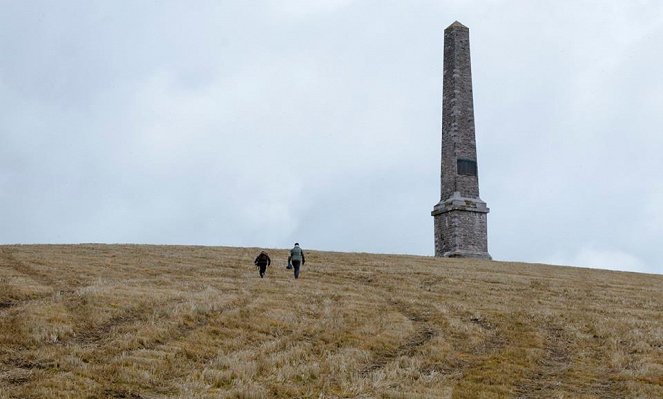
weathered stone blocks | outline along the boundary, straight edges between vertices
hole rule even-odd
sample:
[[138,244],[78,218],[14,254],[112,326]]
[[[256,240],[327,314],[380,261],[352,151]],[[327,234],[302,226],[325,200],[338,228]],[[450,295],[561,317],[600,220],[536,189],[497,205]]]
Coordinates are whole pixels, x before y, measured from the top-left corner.
[[469,29],[456,21],[447,28],[444,33],[443,109],[442,114],[441,198],[431,214],[434,218],[435,240],[435,256],[490,258],[487,247],[487,214],[489,210],[479,196],[478,169],[476,150],[469,39]]

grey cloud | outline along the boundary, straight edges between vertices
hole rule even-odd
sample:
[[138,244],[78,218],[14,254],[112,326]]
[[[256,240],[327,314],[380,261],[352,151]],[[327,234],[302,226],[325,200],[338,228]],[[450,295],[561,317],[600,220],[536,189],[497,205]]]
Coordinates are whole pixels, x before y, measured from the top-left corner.
[[432,219],[429,214],[439,195],[442,29],[458,18],[471,29],[479,166],[482,197],[489,205],[489,248],[495,259],[557,262],[596,267],[612,255],[619,268],[660,273],[663,186],[661,180],[663,140],[661,54],[655,50],[663,37],[663,7],[655,2],[607,5],[591,1],[548,4],[520,1],[391,3],[347,0],[312,2],[294,0],[254,2],[105,2],[10,2],[3,6],[0,27],[0,242],[118,242],[288,246],[294,241],[320,249],[432,255]]

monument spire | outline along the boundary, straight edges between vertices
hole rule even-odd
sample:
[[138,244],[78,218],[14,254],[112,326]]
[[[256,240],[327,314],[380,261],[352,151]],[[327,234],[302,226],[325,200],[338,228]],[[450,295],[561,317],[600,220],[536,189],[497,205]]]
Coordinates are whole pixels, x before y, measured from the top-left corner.
[[490,258],[487,247],[487,214],[489,210],[479,196],[478,174],[475,133],[469,38],[469,28],[456,21],[444,30],[444,57],[442,123],[441,197],[431,213],[434,219],[435,256]]

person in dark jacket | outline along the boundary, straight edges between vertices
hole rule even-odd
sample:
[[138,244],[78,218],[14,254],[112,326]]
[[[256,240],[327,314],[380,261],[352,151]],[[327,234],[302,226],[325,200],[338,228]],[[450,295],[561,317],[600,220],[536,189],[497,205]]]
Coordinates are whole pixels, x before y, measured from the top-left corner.
[[290,250],[290,254],[287,260],[292,264],[294,271],[294,275],[295,279],[298,279],[300,272],[300,266],[305,263],[305,258],[303,250],[299,247],[299,243],[295,243],[295,246]]
[[254,262],[254,263],[259,269],[260,277],[263,278],[266,272],[266,268],[271,264],[271,260],[267,253],[263,250],[256,258]]

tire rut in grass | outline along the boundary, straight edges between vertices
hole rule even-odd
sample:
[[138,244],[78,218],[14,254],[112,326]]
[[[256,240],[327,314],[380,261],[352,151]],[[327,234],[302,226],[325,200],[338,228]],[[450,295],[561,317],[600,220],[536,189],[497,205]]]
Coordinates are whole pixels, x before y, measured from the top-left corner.
[[382,369],[390,362],[404,356],[411,357],[415,355],[418,349],[433,339],[438,333],[429,322],[429,317],[427,313],[415,309],[401,302],[390,300],[389,301],[397,310],[411,321],[415,326],[415,332],[411,335],[399,346],[394,350],[377,352],[370,364],[369,364],[361,370],[361,375],[366,376],[378,370]]
[[467,324],[477,325],[481,330],[482,340],[468,348],[466,344],[468,339],[467,337],[456,333],[448,326],[442,330],[448,332],[447,341],[453,347],[455,352],[463,352],[468,356],[455,356],[430,364],[421,371],[425,374],[437,373],[445,375],[452,380],[460,380],[475,367],[479,367],[485,360],[498,353],[508,342],[506,337],[498,324],[487,317],[474,315],[466,311],[454,312],[452,316]]
[[[167,340],[157,342],[153,342],[145,346],[140,350],[163,350],[170,351],[169,345],[185,339],[196,331],[204,328],[209,325],[209,319],[215,314],[221,314],[233,309],[248,306],[256,300],[254,296],[244,296],[222,306],[218,309],[205,316],[180,325],[173,329]],[[190,357],[183,358],[179,360],[179,367],[171,370],[173,372],[164,372],[162,376],[163,381],[169,381],[177,386],[179,380],[185,378],[190,371],[203,368],[208,363],[214,359],[218,354],[214,351],[209,351],[208,353],[194,358]],[[169,390],[169,388],[164,386],[159,381],[159,384],[147,389],[146,393],[160,392]],[[128,356],[137,350],[130,350],[128,351],[123,351],[123,356]],[[136,398],[141,398],[141,396],[136,396]],[[130,395],[126,398],[132,398]]]
[[485,340],[483,340],[481,344],[475,346],[473,354],[478,355],[489,355],[498,351],[507,344],[507,338],[501,333],[496,324],[484,317],[473,316],[469,318],[470,323],[474,324],[480,327],[487,335]]
[[[142,307],[137,307],[133,307],[101,324],[90,329],[79,331],[76,335],[60,340],[54,344],[60,346],[83,345],[88,345],[99,346],[99,343],[110,335],[114,329],[123,326],[127,326],[147,319]],[[32,360],[21,357],[12,357],[6,363],[16,369],[30,371],[30,373],[22,377],[20,381],[14,383],[14,385],[22,385],[38,377],[31,372],[35,370],[58,369],[63,372],[68,370],[57,366],[49,361]],[[166,301],[159,306],[165,306],[175,301]]]
[[9,298],[0,302],[0,312],[6,311],[12,308],[20,306],[27,305],[40,301],[47,300],[57,294],[64,297],[68,297],[75,293],[75,290],[68,289],[62,282],[58,282],[54,280],[45,273],[37,271],[31,266],[15,257],[14,252],[10,249],[4,248],[0,250],[0,264],[10,267],[16,272],[29,278],[41,285],[50,288],[53,292],[34,294],[26,298],[17,299],[15,298]]
[[[121,352],[123,357],[128,357],[138,351],[151,350],[171,352],[171,344],[184,340],[192,334],[210,324],[208,320],[216,314],[220,314],[229,310],[250,305],[255,298],[245,296],[221,306],[217,309],[206,314],[202,314],[170,328],[166,336],[158,339],[151,339],[145,342],[138,348],[126,350],[118,349],[118,353]],[[203,356],[193,358],[189,357],[184,357],[179,360],[179,367],[171,370],[172,372],[164,372],[157,384],[151,387],[147,387],[140,392],[128,390],[119,390],[114,387],[114,382],[106,385],[104,381],[100,381],[105,387],[102,391],[104,397],[137,399],[147,397],[155,393],[161,395],[172,390],[167,386],[163,386],[163,381],[174,381],[185,376],[188,370],[194,370],[199,368],[216,356],[214,350]],[[122,320],[125,324],[142,320],[143,318],[128,314],[118,316],[117,320]],[[93,333],[88,343],[97,344],[105,337]],[[100,329],[109,334],[115,326],[110,323],[106,323]],[[117,353],[105,353],[103,361],[110,362]],[[99,346],[98,350],[103,352],[109,349]],[[168,302],[159,306],[167,306]]]
[[568,391],[567,382],[561,382],[569,380],[564,375],[569,368],[572,358],[570,348],[571,339],[562,327],[554,324],[546,324],[544,331],[545,336],[544,341],[544,356],[537,361],[537,367],[527,379],[519,383],[516,389],[517,397],[524,399],[556,396],[560,394],[559,390]]
[[[144,306],[136,306],[127,309],[121,313],[96,326],[78,331],[74,337],[68,342],[84,345],[92,345],[100,342],[112,334],[113,330],[147,320],[148,314],[148,308]],[[172,302],[167,301],[159,306],[163,306]]]
[[230,310],[247,306],[256,300],[254,297],[240,297],[239,299],[230,302],[221,306],[217,309],[204,314],[199,315],[195,317],[177,325],[171,332],[167,340],[158,342],[153,345],[148,345],[141,349],[153,349],[161,346],[166,345],[170,342],[182,340],[197,330],[201,329],[209,324],[209,319],[215,315],[221,314]]
[[140,395],[134,392],[121,390],[111,389],[107,389],[105,390],[104,391],[104,396],[110,398],[136,399],[143,399],[143,396]]
[[[108,350],[101,343],[110,336],[116,330],[146,321],[150,314],[151,309],[170,306],[183,302],[180,297],[162,302],[157,305],[140,305],[129,308],[121,313],[98,325],[91,328],[80,330],[72,337],[60,340],[55,344],[61,346],[80,345],[96,347],[96,349],[103,351]],[[194,331],[208,324],[207,316],[200,316],[180,324],[172,328],[167,340],[153,340],[145,342],[139,349],[153,349],[173,341],[180,340],[189,335]],[[8,361],[12,366],[27,370],[48,368],[42,364],[20,358],[15,358]],[[248,301],[238,301],[222,306],[217,312],[227,311],[235,306],[245,306]],[[133,351],[122,351],[127,354]]]
[[10,267],[19,273],[27,276],[42,285],[54,288],[56,285],[54,281],[46,274],[36,270],[24,262],[19,260],[14,255],[14,251],[4,248],[0,250],[0,261],[5,265]]
[[52,364],[29,360],[24,359],[20,357],[11,357],[3,361],[4,365],[0,371],[0,386],[7,388],[18,387],[28,383],[35,377],[35,373],[52,368]]
[[0,310],[5,309],[12,308],[10,307],[16,306],[17,302],[12,300],[3,300],[5,301],[0,301]]

